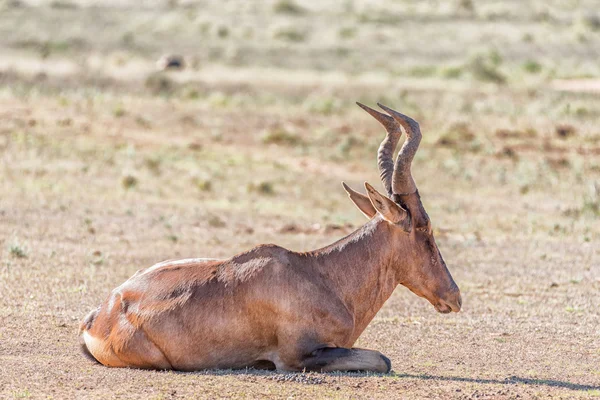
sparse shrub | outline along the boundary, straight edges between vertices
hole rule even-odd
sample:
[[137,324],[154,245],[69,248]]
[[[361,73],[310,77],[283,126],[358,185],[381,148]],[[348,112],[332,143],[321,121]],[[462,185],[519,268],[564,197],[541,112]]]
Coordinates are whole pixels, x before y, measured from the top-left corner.
[[116,106],[113,111],[113,115],[118,118],[120,118],[126,115],[126,112],[124,106],[121,104],[120,104]]
[[165,74],[160,72],[158,72],[149,75],[146,79],[145,84],[146,88],[150,90],[153,94],[169,94],[173,92],[175,87],[175,83]]
[[485,54],[477,54],[469,61],[469,69],[473,76],[475,78],[482,81],[491,82],[498,84],[503,84],[507,81],[505,75],[500,72],[498,68],[502,61],[501,56],[495,51]]
[[64,40],[50,40],[41,42],[36,40],[26,40],[18,41],[17,43],[19,47],[28,48],[38,51],[41,58],[46,58],[55,53],[63,53],[74,49],[79,50],[84,49],[87,45],[86,41],[81,38],[71,38]]
[[187,148],[193,151],[201,151],[203,148],[203,144],[197,141],[191,141],[187,146]]
[[266,144],[294,145],[295,145],[301,142],[301,140],[299,136],[292,132],[290,132],[281,127],[277,127],[277,128],[270,130],[264,132],[261,136],[261,141]]
[[341,143],[337,146],[337,152],[340,153],[342,159],[346,159],[348,156],[351,150],[356,146],[360,144],[360,142],[356,137],[352,136],[345,136]]
[[524,130],[520,130],[516,129],[512,130],[510,129],[500,128],[495,131],[495,136],[502,139],[521,138],[532,138],[537,137],[537,131],[532,128],[528,128]]
[[160,169],[162,162],[161,158],[157,156],[153,156],[155,157],[147,157],[144,159],[144,163],[147,168],[154,174],[156,175],[160,174]]
[[456,8],[458,12],[474,13],[475,11],[475,6],[473,0],[457,0],[456,3]]
[[151,127],[151,122],[143,116],[139,115],[135,117],[135,122],[140,126],[147,129]]
[[586,15],[582,15],[579,19],[578,23],[593,31],[597,31],[600,30],[600,15],[596,14],[588,14]]
[[273,38],[280,40],[291,42],[301,42],[305,41],[307,36],[306,33],[294,27],[290,26],[286,26],[284,27],[280,27],[274,30],[273,34]]
[[570,125],[565,124],[561,124],[561,125],[556,126],[555,131],[556,134],[559,138],[564,139],[568,138],[575,135],[576,133],[576,128]]
[[94,228],[92,220],[88,218],[87,217],[84,221],[85,224],[87,228],[88,233],[93,234],[97,233],[96,232],[95,228]]
[[487,57],[493,66],[497,67],[501,65],[503,61],[502,57],[498,51],[494,49],[492,49],[487,53]]
[[258,184],[256,190],[257,188],[257,192],[270,195],[275,193],[274,187],[273,183],[267,181],[263,181]]
[[122,42],[124,46],[129,47],[133,45],[134,43],[135,36],[134,35],[132,32],[126,32],[122,35],[121,39],[121,43]]
[[523,42],[531,43],[534,42],[535,38],[533,34],[528,32],[526,33],[524,33],[521,39],[522,39]]
[[341,57],[347,57],[350,53],[350,49],[346,47],[338,46],[332,49],[334,50],[336,56]]
[[55,0],[49,3],[51,8],[60,9],[76,9],[79,7],[75,4],[67,1],[61,0]]
[[584,117],[590,116],[592,113],[589,109],[584,106],[579,106],[574,108],[573,113],[576,116],[581,118]]
[[254,192],[265,195],[271,195],[275,194],[275,190],[274,185],[272,182],[266,181],[260,181],[260,182],[248,184],[247,189],[248,192]]
[[350,39],[355,37],[357,32],[357,31],[356,27],[351,26],[349,27],[343,27],[339,29],[338,33],[338,37],[339,37],[343,39]]
[[499,156],[507,158],[514,160],[518,160],[518,155],[514,149],[512,147],[508,146],[504,146],[500,152],[498,154]]
[[475,140],[475,135],[472,131],[468,124],[463,122],[458,122],[451,125],[446,131],[438,140],[437,143],[442,146],[455,148],[457,147],[464,148]]
[[209,95],[207,100],[210,105],[214,107],[226,107],[230,105],[231,101],[231,97],[226,94],[222,92],[214,92]]
[[415,66],[409,69],[409,75],[415,77],[430,77],[436,74],[437,69],[435,66],[427,65],[424,65],[420,66]]
[[553,158],[555,157],[546,157],[546,162],[551,169],[555,170],[560,169],[567,168],[571,166],[571,164],[567,158],[563,157]]
[[402,17],[397,14],[392,12],[382,11],[378,12],[373,10],[369,10],[368,12],[364,12],[357,15],[359,23],[371,23],[385,25],[396,25],[402,22]]
[[124,176],[123,175],[121,182],[122,186],[126,189],[130,189],[135,187],[138,183],[138,179],[134,176],[129,174]]
[[0,10],[4,8],[22,8],[26,6],[25,3],[20,0],[7,0],[0,2]]
[[68,118],[62,118],[57,120],[57,125],[60,126],[67,127],[72,125],[72,119],[67,117]]
[[461,77],[463,73],[463,69],[462,67],[454,66],[455,67],[450,66],[443,69],[442,68],[441,74],[443,78],[450,79],[457,79]]
[[527,72],[532,74],[536,74],[540,72],[541,72],[542,68],[541,64],[534,60],[527,60],[523,65],[523,69]]
[[202,179],[197,179],[196,181],[196,185],[200,191],[211,191],[212,187],[212,183],[210,180]]
[[226,226],[226,222],[221,218],[217,215],[212,214],[208,216],[207,221],[210,227],[221,228]]
[[533,20],[539,22],[551,22],[554,18],[548,9],[543,9],[533,14]]
[[194,88],[187,88],[184,93],[184,97],[191,100],[196,100],[200,98],[200,92],[198,89]]
[[582,207],[582,213],[589,213],[595,216],[600,216],[600,183],[594,181],[594,184],[590,186],[590,190],[588,195],[585,195]]
[[22,398],[30,398],[31,396],[31,392],[28,390],[30,389],[23,389],[25,390],[13,391],[13,398],[17,398],[15,399]]
[[600,182],[594,182],[590,187],[589,193],[583,195],[583,200],[581,206],[569,208],[563,212],[563,215],[575,218],[578,218],[584,216],[591,216],[595,218],[600,217]]
[[295,15],[299,15],[304,14],[306,10],[291,0],[278,0],[273,7],[273,11],[277,13],[284,14]]
[[207,192],[212,190],[212,181],[208,175],[203,175],[205,176],[193,176],[192,178],[192,182],[197,189],[204,192]]
[[311,112],[327,115],[330,115],[340,111],[341,109],[341,102],[335,98],[327,97],[316,96],[314,97],[310,97],[305,100],[304,105],[307,109]]
[[436,143],[440,146],[450,148],[460,151],[478,153],[482,148],[482,144],[480,140],[478,140],[470,125],[465,122],[456,122],[451,124],[439,138]]
[[223,25],[221,25],[216,28],[216,35],[220,38],[225,38],[229,36],[230,32],[228,27]]
[[9,248],[9,253],[10,251],[11,256],[18,258],[27,258],[27,253],[24,247],[20,244],[16,242],[12,244],[11,244]]

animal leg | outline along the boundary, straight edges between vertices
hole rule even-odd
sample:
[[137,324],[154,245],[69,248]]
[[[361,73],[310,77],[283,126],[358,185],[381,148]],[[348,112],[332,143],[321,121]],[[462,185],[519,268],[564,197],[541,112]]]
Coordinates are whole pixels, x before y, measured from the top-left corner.
[[309,371],[319,371],[323,372],[340,371],[368,371],[382,373],[388,373],[391,369],[391,361],[380,352],[372,350],[356,348],[336,348],[329,347],[318,349],[314,351],[304,359],[302,363],[304,368]]

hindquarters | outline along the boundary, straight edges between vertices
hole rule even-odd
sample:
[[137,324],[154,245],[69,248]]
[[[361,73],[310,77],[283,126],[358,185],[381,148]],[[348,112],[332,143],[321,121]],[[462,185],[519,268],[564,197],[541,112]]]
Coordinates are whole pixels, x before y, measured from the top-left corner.
[[81,348],[84,354],[89,358],[109,367],[130,367],[152,369],[172,369],[171,365],[162,352],[147,336],[145,332],[139,327],[135,327],[120,310],[113,308],[112,313],[107,312],[105,302],[104,306],[89,313],[80,325]]
[[85,317],[80,324],[79,331],[80,345],[80,349],[83,355],[90,360],[95,362],[100,363],[93,355],[90,351],[87,345],[83,336],[83,332],[89,329],[92,325],[98,313],[99,309],[95,309],[88,313]]

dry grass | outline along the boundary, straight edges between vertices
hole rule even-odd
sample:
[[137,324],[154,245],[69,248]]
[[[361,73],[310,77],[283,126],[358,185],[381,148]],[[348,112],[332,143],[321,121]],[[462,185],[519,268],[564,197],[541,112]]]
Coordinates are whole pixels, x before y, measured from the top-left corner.
[[[26,2],[0,1],[0,200],[0,393],[3,398],[435,398],[600,397],[600,341],[598,336],[600,275],[600,164],[599,97],[597,91],[600,70],[592,56],[600,41],[593,2],[535,2],[515,5],[493,2],[393,2],[371,10],[365,2],[206,2],[122,10],[124,2],[90,9],[85,1],[45,3],[45,7],[28,7]],[[364,222],[339,185],[341,179],[358,188],[363,180],[378,183],[374,157],[383,131],[352,103],[356,100],[370,104],[379,100],[419,119],[425,136],[413,171],[434,226],[438,244],[464,296],[464,311],[457,315],[439,315],[423,300],[399,288],[359,340],[359,346],[380,350],[391,358],[395,373],[381,377],[362,374],[310,374],[288,375],[252,371],[162,372],[110,369],[90,363],[79,354],[76,334],[78,321],[113,288],[139,269],[168,258],[207,256],[226,257],[266,241],[299,251],[326,245]],[[153,63],[166,50],[186,56],[186,70],[158,74]],[[275,35],[283,29],[302,34],[290,40]]]

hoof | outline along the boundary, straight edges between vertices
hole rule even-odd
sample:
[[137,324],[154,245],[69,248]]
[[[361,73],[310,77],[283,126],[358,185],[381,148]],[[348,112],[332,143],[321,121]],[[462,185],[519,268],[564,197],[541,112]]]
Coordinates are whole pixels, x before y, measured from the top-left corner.
[[381,357],[385,363],[387,368],[386,369],[385,373],[389,373],[391,371],[391,367],[392,365],[390,359],[383,355],[381,355]]

